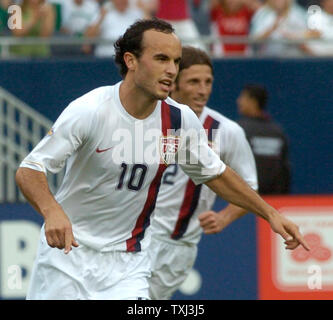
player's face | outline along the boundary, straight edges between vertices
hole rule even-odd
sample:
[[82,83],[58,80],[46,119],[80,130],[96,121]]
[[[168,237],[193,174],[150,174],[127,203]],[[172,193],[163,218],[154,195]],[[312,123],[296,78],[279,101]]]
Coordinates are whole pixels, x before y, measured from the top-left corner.
[[180,41],[175,34],[167,34],[153,30],[149,30],[144,32],[143,41],[143,51],[141,56],[137,59],[137,63],[134,75],[134,81],[136,86],[155,99],[166,99],[170,93],[173,86],[173,84],[178,73],[182,50]]
[[212,91],[213,80],[213,76],[211,68],[207,65],[203,64],[195,64],[186,69],[183,69],[179,74],[177,83],[175,89],[172,96],[177,102],[188,105],[197,115],[199,117],[205,105],[206,105]]

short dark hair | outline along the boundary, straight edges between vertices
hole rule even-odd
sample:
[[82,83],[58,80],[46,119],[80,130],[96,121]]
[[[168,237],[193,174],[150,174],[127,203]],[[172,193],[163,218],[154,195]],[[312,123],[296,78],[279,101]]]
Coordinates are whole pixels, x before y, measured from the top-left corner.
[[120,69],[120,73],[123,78],[126,76],[128,69],[123,58],[125,53],[129,52],[133,54],[138,58],[141,56],[143,49],[142,45],[143,33],[148,30],[154,30],[170,34],[174,32],[173,27],[166,21],[155,18],[153,19],[145,19],[137,21],[128,28],[122,36],[118,38],[114,45],[115,51],[115,61]]
[[190,68],[193,65],[206,65],[210,67],[213,74],[213,67],[212,62],[208,54],[204,51],[198,48],[193,47],[189,46],[184,46],[182,49],[182,56],[179,67],[179,72],[180,72],[184,69]]
[[266,108],[266,106],[268,99],[268,92],[264,86],[256,84],[248,84],[244,86],[243,91],[247,93],[250,97],[256,100],[258,104],[258,107],[262,110]]

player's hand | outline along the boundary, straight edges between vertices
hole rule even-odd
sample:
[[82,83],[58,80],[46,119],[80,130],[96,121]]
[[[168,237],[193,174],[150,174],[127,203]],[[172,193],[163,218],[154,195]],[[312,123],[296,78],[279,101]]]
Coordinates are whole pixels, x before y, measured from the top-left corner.
[[72,227],[71,223],[69,219],[60,206],[52,210],[52,213],[48,214],[45,218],[45,233],[47,242],[49,246],[53,248],[64,249],[64,253],[67,254],[72,250],[72,246],[77,247],[79,246],[75,239],[72,231]]
[[289,250],[292,250],[296,248],[301,244],[305,250],[309,251],[310,247],[309,246],[300,232],[298,226],[288,219],[282,215],[277,213],[272,216],[268,220],[273,231],[279,234],[284,238],[286,247],[285,248]]
[[221,231],[229,224],[227,219],[226,219],[225,215],[219,214],[213,211],[208,211],[201,213],[198,217],[199,221],[204,233],[207,234],[213,234],[217,233]]

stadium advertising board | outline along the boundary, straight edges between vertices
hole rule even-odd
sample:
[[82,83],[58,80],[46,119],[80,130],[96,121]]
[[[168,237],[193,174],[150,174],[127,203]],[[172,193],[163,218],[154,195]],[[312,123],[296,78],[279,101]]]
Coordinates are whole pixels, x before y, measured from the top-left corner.
[[311,250],[307,251],[300,246],[292,251],[284,249],[283,239],[271,231],[267,223],[261,219],[257,219],[258,259],[258,279],[259,299],[282,299],[286,300],[295,299],[307,300],[320,299],[333,299],[333,196],[292,196],[290,197],[269,197],[265,198],[269,203],[280,211],[285,216],[299,225],[300,229],[309,245]]

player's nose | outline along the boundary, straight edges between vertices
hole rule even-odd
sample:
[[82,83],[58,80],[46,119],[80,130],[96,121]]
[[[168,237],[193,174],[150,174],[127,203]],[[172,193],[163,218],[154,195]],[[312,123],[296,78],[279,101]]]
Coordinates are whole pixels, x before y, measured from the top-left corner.
[[178,66],[174,61],[170,61],[167,65],[167,67],[166,72],[169,76],[174,77],[177,75],[178,71]]
[[206,96],[208,94],[209,90],[207,86],[203,83],[199,82],[201,83],[198,84],[197,93],[203,96]]

